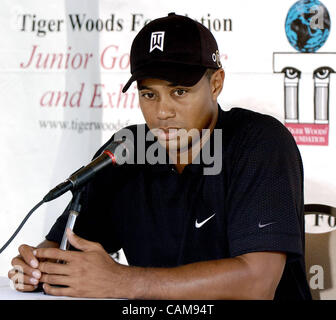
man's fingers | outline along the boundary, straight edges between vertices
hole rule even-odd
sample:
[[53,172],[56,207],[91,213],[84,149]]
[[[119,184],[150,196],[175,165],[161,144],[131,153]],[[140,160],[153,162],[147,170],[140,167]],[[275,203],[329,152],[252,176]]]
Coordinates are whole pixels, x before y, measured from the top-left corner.
[[14,274],[11,275],[10,280],[14,281],[13,282],[13,283],[18,284],[32,285],[34,286],[38,285],[39,281],[40,280],[33,277],[20,273],[18,273],[14,271]]
[[33,252],[34,248],[30,246],[24,244],[19,246],[19,252],[23,260],[29,265],[34,268],[37,268],[38,266],[38,260],[34,257]]
[[43,288],[46,294],[57,296],[71,296],[71,292],[72,290],[71,288],[55,287],[51,286],[46,283],[44,283],[43,286]]
[[72,261],[74,257],[77,253],[72,251],[66,251],[56,248],[38,248],[34,250],[34,256],[39,259],[42,258],[57,260],[60,260],[68,262]]
[[30,292],[34,291],[38,288],[37,284],[36,286],[31,285],[15,284],[14,285],[16,290],[22,292]]
[[39,278],[40,278],[41,274],[41,272],[37,269],[35,269],[31,267],[24,262],[20,256],[19,256],[12,259],[11,263],[13,267],[13,269],[9,271],[15,270],[16,272],[23,273],[32,277]]
[[14,269],[13,269],[8,272],[8,276],[9,278],[12,282],[11,286],[15,289],[21,291],[32,291],[36,289],[39,282],[39,280],[33,277],[24,274]]
[[69,273],[69,268],[67,264],[56,263],[47,261],[43,262],[40,262],[39,270],[43,273],[52,274],[64,275],[68,275]]
[[73,247],[82,251],[91,251],[99,249],[103,248],[102,247],[99,243],[90,241],[80,237],[74,233],[68,228],[67,228],[66,232],[68,240]]
[[58,285],[65,286],[69,286],[71,282],[71,278],[68,276],[59,275],[51,274],[43,274],[41,280],[42,283],[46,283],[52,285]]

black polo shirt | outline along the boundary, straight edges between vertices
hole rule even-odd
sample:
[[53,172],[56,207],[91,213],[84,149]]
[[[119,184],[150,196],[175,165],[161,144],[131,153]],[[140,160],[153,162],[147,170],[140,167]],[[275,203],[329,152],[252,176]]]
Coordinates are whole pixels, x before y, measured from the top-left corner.
[[[101,243],[108,252],[115,252],[122,248],[130,265],[148,267],[172,267],[199,261],[219,259],[238,256],[249,252],[266,251],[279,251],[287,253],[287,261],[283,275],[275,295],[275,299],[311,299],[306,277],[304,260],[303,169],[300,154],[294,139],[286,128],[278,121],[270,116],[239,108],[234,108],[225,112],[219,107],[218,118],[215,129],[222,129],[222,171],[215,175],[204,175],[204,168],[211,165],[203,163],[201,153],[198,158],[200,164],[188,164],[180,175],[172,164],[129,164],[119,167],[109,167],[100,172],[86,187],[82,199],[82,209],[76,223],[74,231],[81,237]],[[49,240],[60,242],[63,234],[68,213],[66,209],[45,238]],[[208,141],[213,155],[214,149],[214,134]],[[137,125],[128,127],[136,134]],[[110,141],[97,152],[98,155]],[[149,127],[142,125],[147,133]]]

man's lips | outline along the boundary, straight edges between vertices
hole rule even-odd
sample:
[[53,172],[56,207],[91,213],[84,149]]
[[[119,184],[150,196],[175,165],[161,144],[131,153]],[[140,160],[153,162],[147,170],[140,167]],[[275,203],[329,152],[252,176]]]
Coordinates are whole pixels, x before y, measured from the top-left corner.
[[171,140],[176,138],[180,129],[181,128],[172,127],[169,127],[165,128],[158,128],[152,129],[153,134],[160,140]]

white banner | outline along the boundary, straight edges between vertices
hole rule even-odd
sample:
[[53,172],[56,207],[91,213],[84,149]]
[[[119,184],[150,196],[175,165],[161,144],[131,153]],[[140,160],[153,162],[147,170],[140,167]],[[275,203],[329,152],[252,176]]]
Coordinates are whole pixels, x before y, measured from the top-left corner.
[[[4,244],[27,213],[47,192],[81,166],[89,162],[94,153],[116,130],[131,124],[144,122],[139,106],[135,83],[125,95],[120,92],[129,77],[129,53],[132,40],[140,29],[151,20],[174,12],[196,19],[212,31],[218,42],[222,63],[226,72],[225,86],[219,100],[224,111],[237,106],[272,115],[285,124],[298,142],[304,164],[305,178],[305,203],[322,205],[326,208],[336,208],[336,172],[334,168],[336,151],[336,103],[335,98],[336,40],[333,36],[336,26],[332,13],[336,11],[336,1],[324,0],[322,6],[315,0],[301,12],[295,1],[243,0],[200,2],[191,1],[73,0],[2,0],[0,15],[0,90],[1,96],[0,119],[0,146],[2,153],[0,164],[0,192],[2,203],[0,218],[0,245]],[[0,257],[0,275],[6,275],[10,267],[10,260],[17,252],[18,245],[23,243],[38,245],[72,196],[67,195],[43,206],[33,215],[13,242]],[[335,219],[320,219],[317,225],[314,216],[306,226],[308,232],[326,232],[336,229]]]

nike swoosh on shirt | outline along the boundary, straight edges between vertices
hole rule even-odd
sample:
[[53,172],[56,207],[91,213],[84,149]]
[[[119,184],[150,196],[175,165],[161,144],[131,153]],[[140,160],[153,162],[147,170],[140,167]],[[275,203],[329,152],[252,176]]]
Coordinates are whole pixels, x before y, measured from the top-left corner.
[[276,222],[272,222],[265,224],[261,224],[261,222],[259,222],[258,226],[260,229],[273,224]]
[[200,228],[213,217],[217,214],[215,212],[214,214],[206,219],[199,223],[197,222],[197,218],[195,222],[195,227],[198,228]]

